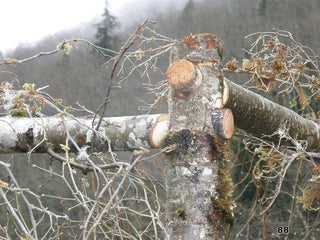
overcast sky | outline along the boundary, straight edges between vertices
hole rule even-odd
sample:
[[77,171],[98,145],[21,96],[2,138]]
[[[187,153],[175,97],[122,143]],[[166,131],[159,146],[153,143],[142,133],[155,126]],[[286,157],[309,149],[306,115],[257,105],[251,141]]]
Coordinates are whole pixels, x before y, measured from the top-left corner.
[[[20,44],[31,44],[41,40],[46,37],[63,30],[71,29],[78,26],[82,23],[87,23],[102,15],[105,7],[106,0],[0,0],[0,52],[4,53],[15,48]],[[108,0],[109,11],[113,15],[117,17],[120,22],[127,21],[134,21],[140,18],[152,15],[152,11],[156,12],[165,11],[170,8],[181,8],[189,0]],[[136,19],[131,19],[135,17]]]
[[[0,0],[0,14],[1,18],[0,25],[0,52],[5,52],[10,49],[13,49],[21,43],[33,43],[40,40],[45,37],[55,33],[64,29],[69,29],[77,26],[84,22],[89,22],[95,18],[102,15],[105,5],[106,0]],[[127,3],[134,0],[108,0],[110,13],[118,16]]]

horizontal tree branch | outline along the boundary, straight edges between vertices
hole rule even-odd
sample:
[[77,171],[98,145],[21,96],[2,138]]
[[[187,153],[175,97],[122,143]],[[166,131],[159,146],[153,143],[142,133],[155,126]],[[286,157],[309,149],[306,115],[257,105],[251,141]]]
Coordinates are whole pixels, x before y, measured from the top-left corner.
[[[132,150],[142,148],[158,148],[169,131],[169,118],[168,114],[157,114],[155,115],[149,115],[118,117],[105,118],[99,132],[95,132],[92,122],[92,118],[79,118],[75,119],[67,118],[47,117],[39,118],[17,118],[8,116],[0,118],[0,153],[17,152],[47,152],[45,143],[51,143],[55,152],[62,152],[61,144],[65,145],[69,135],[80,148],[84,146],[93,146],[96,151],[104,151],[108,149],[109,145],[116,151]],[[269,100],[261,96],[238,85],[227,79],[225,83],[229,90],[228,99],[224,107],[230,108],[234,116],[235,126],[248,132],[258,137],[270,138],[275,141],[279,141],[279,137],[285,138],[287,133],[294,139],[305,140],[307,143],[307,150],[317,152],[320,148],[320,128],[318,124],[302,117],[293,111]],[[69,140],[70,151],[77,151],[76,147]]]
[[[94,130],[94,126],[92,126],[92,118],[74,118],[76,119],[52,117],[34,118],[0,117],[0,153],[19,152],[47,152],[47,143],[50,143],[55,152],[64,151],[68,150],[74,152],[85,146],[92,146],[95,151],[106,151],[111,146],[113,150],[122,151],[144,148],[149,149],[158,147],[168,131],[169,124],[167,114],[157,114],[153,115],[147,115],[133,116],[104,118],[98,132]],[[97,124],[99,120],[95,120],[94,124]]]
[[271,139],[278,142],[280,138],[287,139],[288,134],[293,139],[306,141],[308,150],[316,151],[320,149],[320,128],[318,124],[299,115],[293,111],[269,100],[232,82],[226,78],[226,82],[229,88],[229,99],[225,106],[226,107],[231,109],[234,116],[235,126],[248,132],[260,138],[263,137]]

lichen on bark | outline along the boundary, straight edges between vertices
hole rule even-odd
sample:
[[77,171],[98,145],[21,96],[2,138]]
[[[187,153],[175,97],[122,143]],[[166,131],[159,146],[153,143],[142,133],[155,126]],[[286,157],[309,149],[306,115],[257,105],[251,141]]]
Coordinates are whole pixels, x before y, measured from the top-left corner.
[[170,132],[162,147],[174,145],[176,149],[165,156],[166,210],[166,218],[168,234],[173,239],[223,239],[225,235],[225,230],[233,221],[232,211],[230,170],[227,141],[223,141],[219,144],[214,142],[217,137],[214,133],[211,121],[212,113],[215,109],[220,108],[223,94],[222,60],[223,44],[221,39],[212,34],[199,34],[194,36],[190,35],[175,46],[172,51],[171,61],[182,59],[189,61],[197,66],[203,77],[200,87],[186,95],[177,94],[176,86],[169,86],[168,105],[170,120]]

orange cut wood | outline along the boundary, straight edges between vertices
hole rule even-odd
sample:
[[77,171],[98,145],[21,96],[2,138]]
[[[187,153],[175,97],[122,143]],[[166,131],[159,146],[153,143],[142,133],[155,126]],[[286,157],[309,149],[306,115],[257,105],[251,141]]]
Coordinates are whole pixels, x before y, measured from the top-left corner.
[[230,109],[224,108],[226,109],[221,109],[217,110],[212,113],[212,125],[215,132],[218,137],[222,139],[229,139],[232,137],[234,129],[234,120],[232,112]]
[[190,86],[192,82],[195,77],[195,69],[192,63],[186,60],[178,60],[171,64],[168,69],[167,74],[169,84],[173,86],[175,88],[182,88],[185,86]]
[[167,73],[168,83],[176,90],[180,93],[185,94],[193,92],[196,89],[201,85],[202,81],[202,76],[201,72],[196,65],[195,65],[189,61],[183,59],[173,62],[169,67]]

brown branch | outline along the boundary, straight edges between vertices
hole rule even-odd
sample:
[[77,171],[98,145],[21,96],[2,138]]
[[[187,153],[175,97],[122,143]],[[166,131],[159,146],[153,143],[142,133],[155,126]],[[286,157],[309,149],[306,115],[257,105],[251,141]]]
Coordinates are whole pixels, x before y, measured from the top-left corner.
[[130,37],[122,47],[119,53],[115,59],[111,73],[111,79],[113,78],[115,71],[116,68],[120,60],[124,54],[134,43],[136,39],[138,33],[145,24],[150,23],[154,23],[154,22],[148,19],[138,25],[136,29]]
[[143,22],[139,24],[135,31],[121,48],[119,54],[114,58],[114,63],[111,71],[110,82],[108,86],[104,103],[102,104],[101,105],[96,112],[93,121],[94,121],[98,115],[98,112],[101,107],[103,107],[102,111],[101,112],[99,121],[96,127],[94,128],[98,131],[102,122],[102,119],[105,113],[107,108],[107,104],[108,104],[110,100],[109,98],[110,92],[113,87],[112,80],[117,66],[125,52],[133,45],[136,39],[138,33],[145,24],[150,22],[154,23],[148,19]]

